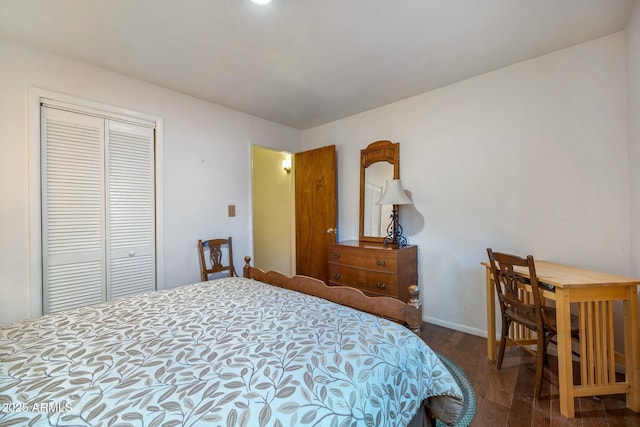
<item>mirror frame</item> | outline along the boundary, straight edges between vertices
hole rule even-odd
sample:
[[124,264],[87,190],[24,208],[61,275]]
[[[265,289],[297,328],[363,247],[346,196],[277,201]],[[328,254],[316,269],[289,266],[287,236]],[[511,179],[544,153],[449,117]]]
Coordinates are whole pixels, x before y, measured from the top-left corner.
[[361,150],[360,169],[360,179],[359,224],[359,242],[373,242],[382,243],[384,240],[384,236],[380,237],[372,236],[364,236],[364,201],[365,179],[365,172],[367,167],[374,163],[386,161],[393,166],[393,179],[399,179],[400,174],[399,143],[394,143],[387,140],[380,140],[369,144],[366,148]]

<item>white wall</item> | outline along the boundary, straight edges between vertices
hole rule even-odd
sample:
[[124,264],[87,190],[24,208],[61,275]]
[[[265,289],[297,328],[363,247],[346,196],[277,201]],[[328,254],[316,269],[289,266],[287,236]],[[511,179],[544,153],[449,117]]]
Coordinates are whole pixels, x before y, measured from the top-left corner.
[[636,1],[626,29],[627,55],[627,92],[628,114],[629,162],[631,188],[630,193],[631,212],[630,216],[631,238],[631,261],[633,277],[640,277],[640,2]]
[[486,334],[484,270],[479,264],[486,259],[486,247],[522,254],[532,254],[538,258],[626,275],[630,275],[629,206],[629,188],[625,86],[625,34],[619,33],[524,62],[386,106],[302,132],[302,150],[309,149],[330,143],[336,144],[339,158],[339,240],[353,239],[358,237],[359,151],[373,141],[383,139],[400,142],[401,176],[404,186],[412,195],[414,207],[400,207],[400,219],[410,243],[419,245],[419,276],[426,320],[480,335]]
[[[29,307],[34,296],[29,293],[29,221],[27,112],[28,88],[34,86],[72,96],[158,116],[164,118],[164,211],[164,270],[158,273],[164,277],[165,287],[173,287],[200,280],[196,246],[197,239],[233,235],[235,264],[241,268],[243,257],[251,251],[251,188],[251,143],[291,151],[299,150],[300,131],[263,120],[118,74],[48,53],[0,40],[0,217],[0,324],[38,314],[30,312]],[[227,218],[227,204],[235,204],[237,217]]]

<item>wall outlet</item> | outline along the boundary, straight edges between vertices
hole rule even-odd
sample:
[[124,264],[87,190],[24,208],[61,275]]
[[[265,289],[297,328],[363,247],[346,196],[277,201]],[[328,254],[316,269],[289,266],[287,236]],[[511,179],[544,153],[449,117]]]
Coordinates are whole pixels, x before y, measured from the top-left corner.
[[228,216],[231,217],[235,217],[236,215],[236,209],[235,205],[228,205]]

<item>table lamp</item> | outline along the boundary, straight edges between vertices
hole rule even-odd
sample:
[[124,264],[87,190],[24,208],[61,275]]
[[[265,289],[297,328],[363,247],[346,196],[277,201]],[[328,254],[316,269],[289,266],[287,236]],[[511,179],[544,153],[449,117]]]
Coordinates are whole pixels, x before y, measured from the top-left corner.
[[394,179],[390,180],[387,180],[383,193],[377,204],[382,205],[393,205],[391,217],[391,222],[387,229],[387,235],[384,239],[383,242],[385,246],[393,245],[400,248],[407,245],[407,240],[402,234],[402,228],[399,223],[398,209],[399,205],[403,205],[412,204],[412,201],[410,200],[402,186],[400,179]]

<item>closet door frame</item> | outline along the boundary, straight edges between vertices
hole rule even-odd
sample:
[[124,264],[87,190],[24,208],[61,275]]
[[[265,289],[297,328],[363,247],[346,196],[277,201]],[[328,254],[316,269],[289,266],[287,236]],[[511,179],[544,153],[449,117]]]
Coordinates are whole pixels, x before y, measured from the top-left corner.
[[36,87],[30,87],[28,93],[29,191],[29,273],[29,318],[37,317],[43,315],[43,286],[42,229],[41,174],[41,103],[47,101],[59,102],[77,107],[78,111],[102,113],[116,117],[125,117],[138,120],[155,123],[155,244],[156,266],[156,290],[165,289],[164,282],[163,237],[163,180],[163,120],[159,117],[66,95]]

